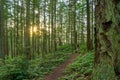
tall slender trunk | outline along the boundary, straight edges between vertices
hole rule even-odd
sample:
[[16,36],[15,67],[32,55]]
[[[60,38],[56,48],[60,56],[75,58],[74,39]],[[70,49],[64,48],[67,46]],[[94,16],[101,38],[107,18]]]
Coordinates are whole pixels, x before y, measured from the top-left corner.
[[77,36],[76,23],[76,4],[77,0],[74,0],[73,3],[73,28],[74,32],[73,30],[74,35],[73,33],[74,41],[74,49],[77,54]]
[[91,30],[91,49],[95,48],[94,47],[94,0],[92,0],[92,8],[91,6],[92,11],[91,15],[92,17],[91,22],[92,24],[91,27],[92,25]]
[[3,17],[4,19],[3,14],[4,14],[3,7],[3,2],[4,1],[0,0],[0,58],[4,58],[5,57],[4,52],[4,22]]
[[25,50],[26,58],[29,59],[31,58],[30,47],[30,33],[29,35],[30,30],[29,32],[30,26],[30,1],[28,0],[26,2],[26,22],[25,31],[24,36],[25,34],[24,38],[25,36],[24,40],[25,38]]
[[91,48],[91,44],[90,31],[90,11],[89,0],[86,0],[87,6],[86,4],[87,10],[86,8],[87,12],[87,49],[90,50]]
[[51,51],[54,52],[55,50],[55,45],[54,40],[55,36],[53,35],[55,35],[55,31],[54,20],[54,1],[53,0],[50,1],[51,3],[50,2],[51,6],[51,31],[52,29],[51,36]]
[[47,52],[47,41],[46,38],[47,40],[46,33],[47,35],[46,28],[47,30],[46,23],[46,0],[44,0],[44,24],[43,37],[43,54],[44,56]]
[[56,6],[57,0],[55,0],[54,3],[54,42],[55,52],[57,50],[57,46],[56,37],[56,15],[57,17],[56,12]]
[[50,31],[51,27],[51,13],[50,15],[51,11],[51,4],[49,0],[49,21],[48,25],[49,23],[48,32],[48,52],[51,52],[51,29]]

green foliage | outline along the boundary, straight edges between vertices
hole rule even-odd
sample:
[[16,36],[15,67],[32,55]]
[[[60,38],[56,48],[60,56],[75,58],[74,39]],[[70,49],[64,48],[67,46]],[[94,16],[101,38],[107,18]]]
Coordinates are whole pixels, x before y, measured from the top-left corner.
[[68,58],[67,54],[68,56],[68,53],[65,54],[61,52],[57,52],[57,54],[56,52],[54,56],[54,54],[49,54],[47,55],[45,60],[43,60],[45,61],[41,63],[39,68],[40,72],[39,70],[40,74],[39,73],[40,80],[44,80],[42,78],[47,74],[50,72],[57,66]]
[[78,46],[81,46],[79,48],[79,52],[82,53],[86,53],[87,52],[87,48],[86,43],[82,43]]
[[[99,63],[98,65],[97,63],[97,67],[93,70],[93,76],[92,80],[118,80],[116,79],[115,68],[113,66],[112,61],[110,61],[110,58],[105,56],[106,57],[102,57]],[[111,63],[110,64],[110,62],[111,62]]]
[[90,76],[93,70],[93,63],[94,57],[93,56],[93,52],[89,52],[83,56],[80,55],[75,62],[68,66],[68,67],[65,71],[64,73],[66,75],[59,80],[83,80],[88,76]]
[[29,61],[28,61],[24,58],[26,57],[20,56],[13,58],[6,58],[4,62],[4,60],[0,60],[0,80],[31,80],[37,77],[40,77],[40,80],[43,80],[43,77],[47,74],[53,70],[51,69],[53,69],[68,58],[68,53],[66,53],[66,54],[60,51],[57,51],[57,53],[56,51],[54,55],[53,53],[47,54],[45,55],[45,59],[43,61],[41,57],[37,57],[36,59],[33,59]]
[[73,49],[72,45],[68,44],[64,44],[66,45],[60,46],[58,47],[58,51],[63,52],[72,52],[73,50]]
[[3,80],[17,80],[28,79],[29,75],[27,72],[27,66],[28,64],[24,57],[22,56],[23,57],[18,57],[11,59],[13,58],[10,58],[6,59],[4,63],[2,63],[2,65],[0,67],[0,79]]
[[33,60],[29,61],[29,65],[28,69],[29,77],[32,78],[39,76],[40,72],[40,63],[42,62],[40,57],[38,58],[37,58]]

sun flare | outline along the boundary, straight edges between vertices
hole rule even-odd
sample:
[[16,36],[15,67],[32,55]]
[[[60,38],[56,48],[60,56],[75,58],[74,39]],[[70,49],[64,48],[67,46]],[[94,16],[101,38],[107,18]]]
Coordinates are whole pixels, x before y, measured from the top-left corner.
[[31,37],[36,34],[37,34],[37,30],[38,32],[37,27],[37,26],[32,27],[31,25],[30,30],[30,37]]
[[35,27],[37,26],[33,27],[33,32],[36,33],[37,31],[37,27]]
[[44,31],[43,33],[43,29],[47,30],[46,31],[51,33],[51,28],[47,27],[46,28],[42,26],[41,28],[40,26],[40,30],[37,26],[31,26],[30,29],[30,37],[34,36],[35,35],[39,35],[39,36],[43,35]]

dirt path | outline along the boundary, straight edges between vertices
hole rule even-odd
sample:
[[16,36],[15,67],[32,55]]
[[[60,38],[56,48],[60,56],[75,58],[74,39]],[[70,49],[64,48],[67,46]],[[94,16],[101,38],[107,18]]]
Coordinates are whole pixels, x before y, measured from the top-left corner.
[[75,53],[76,54],[71,54],[69,59],[61,64],[60,66],[56,67],[53,71],[53,73],[49,74],[45,77],[45,80],[56,80],[64,75],[62,74],[65,68],[74,61],[79,54]]

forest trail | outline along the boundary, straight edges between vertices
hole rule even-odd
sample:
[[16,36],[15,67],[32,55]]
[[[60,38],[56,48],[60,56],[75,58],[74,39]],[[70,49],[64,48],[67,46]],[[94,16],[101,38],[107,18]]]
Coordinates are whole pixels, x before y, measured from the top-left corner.
[[74,62],[74,61],[77,57],[79,54],[77,53],[73,53],[75,54],[71,54],[68,60],[67,60],[61,64],[52,71],[52,73],[48,74],[45,78],[45,80],[56,80],[61,77],[63,76],[63,72],[66,67],[70,64]]

